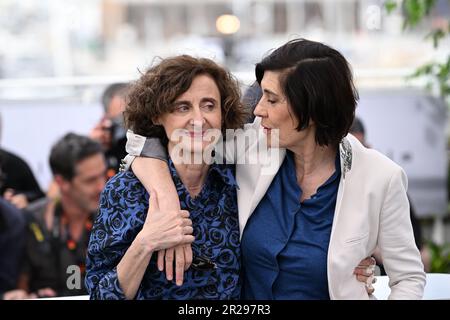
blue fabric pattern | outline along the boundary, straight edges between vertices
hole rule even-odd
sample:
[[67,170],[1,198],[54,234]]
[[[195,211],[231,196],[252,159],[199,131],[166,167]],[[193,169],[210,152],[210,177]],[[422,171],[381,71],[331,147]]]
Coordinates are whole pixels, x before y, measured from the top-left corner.
[[[213,262],[217,268],[202,269],[191,267],[185,272],[183,285],[179,287],[172,281],[166,281],[165,273],[158,270],[156,264],[157,253],[153,254],[135,298],[142,299],[239,299],[241,286],[240,275],[240,251],[236,188],[233,166],[213,164],[210,168],[205,184],[198,197],[192,198],[182,183],[171,160],[169,158],[169,168],[180,198],[181,208],[189,211],[193,225],[195,240],[192,247],[194,257],[201,257]],[[85,283],[92,299],[124,299],[125,297],[118,280],[116,267],[143,226],[149,205],[149,195],[132,171],[127,171],[118,174],[109,180],[101,196],[98,215],[92,231],[88,249],[86,266],[87,270]]]
[[338,188],[341,175],[339,158],[339,154],[336,155],[335,172],[317,191],[311,198],[300,203],[302,191],[297,182],[295,171],[295,164],[292,152],[287,152],[286,158],[268,190],[249,220],[243,233],[242,244],[244,278],[243,299],[278,299],[291,300],[316,299],[325,300],[329,299],[327,272],[327,260],[328,248],[335,208]]

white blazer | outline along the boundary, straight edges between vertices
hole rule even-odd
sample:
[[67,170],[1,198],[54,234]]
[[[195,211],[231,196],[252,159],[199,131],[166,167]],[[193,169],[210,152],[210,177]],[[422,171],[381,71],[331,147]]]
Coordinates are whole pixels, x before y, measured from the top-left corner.
[[[376,246],[380,248],[384,267],[389,278],[389,285],[391,289],[390,299],[422,299],[426,278],[420,254],[415,244],[410,217],[409,202],[406,195],[407,185],[407,177],[401,167],[377,151],[365,148],[355,137],[350,134],[340,144],[341,177],[339,185],[328,253],[327,266],[329,292],[331,299],[369,299],[364,283],[357,281],[353,271],[360,261],[373,253]],[[262,171],[261,165],[249,164],[237,164],[236,177],[239,188],[238,193],[239,223],[242,237],[247,222],[256,207],[265,194],[276,174],[276,170],[269,173]],[[279,169],[285,156],[285,150],[279,149],[279,161],[275,161]],[[260,119],[256,119],[252,126],[256,127],[260,125]],[[256,152],[256,146],[251,146],[248,152]]]
[[[420,299],[423,294],[426,278],[420,254],[415,244],[410,217],[409,202],[406,195],[407,185],[407,178],[401,167],[377,151],[365,148],[356,138],[349,134],[340,144],[341,176],[329,245],[327,264],[329,294],[331,299],[369,299],[364,283],[357,281],[353,271],[360,261],[374,252],[376,246],[380,247],[384,267],[389,278],[389,285],[391,289],[390,299]],[[252,143],[243,154],[238,155],[236,170],[236,177],[239,188],[237,192],[241,238],[249,218],[265,194],[283,161],[285,154],[285,149],[271,149],[269,170],[261,164],[246,164],[239,161],[239,157],[258,157],[258,143]],[[129,167],[134,157],[142,154],[146,138],[128,131],[127,151],[129,155],[125,158],[125,169]],[[253,124],[245,128],[260,129],[260,118],[256,118]],[[234,156],[226,154],[228,159]],[[258,136],[265,138],[264,134]]]

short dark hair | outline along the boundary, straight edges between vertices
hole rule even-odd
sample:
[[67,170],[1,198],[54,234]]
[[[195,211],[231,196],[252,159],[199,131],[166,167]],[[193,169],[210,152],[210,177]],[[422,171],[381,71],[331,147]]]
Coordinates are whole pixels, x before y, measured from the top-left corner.
[[112,99],[116,96],[119,96],[124,98],[125,99],[128,86],[128,83],[113,83],[106,87],[106,88],[103,93],[102,98],[102,103],[104,110],[105,113],[108,112],[108,108],[110,104]]
[[337,145],[348,133],[354,117],[358,94],[353,82],[352,71],[346,59],[336,50],[324,44],[303,39],[294,39],[274,51],[256,65],[255,72],[258,83],[260,84],[265,71],[281,71],[280,85],[299,123],[297,130],[305,129],[312,120],[316,126],[315,140],[318,145]]
[[103,153],[101,145],[97,142],[85,136],[78,135],[74,133],[68,133],[54,144],[51,150],[49,162],[53,175],[61,175],[67,180],[71,180],[76,174],[76,165],[81,161],[96,154]]
[[195,77],[201,75],[208,75],[212,77],[220,91],[223,129],[234,129],[242,127],[245,122],[248,113],[240,100],[241,95],[237,79],[229,72],[210,59],[193,57],[188,55],[182,55],[163,59],[144,73],[139,80],[132,84],[128,93],[127,107],[124,113],[126,126],[138,134],[150,137],[159,137],[163,144],[167,144],[168,138],[162,126],[153,123],[153,119],[163,114],[173,110],[176,99],[189,89]]

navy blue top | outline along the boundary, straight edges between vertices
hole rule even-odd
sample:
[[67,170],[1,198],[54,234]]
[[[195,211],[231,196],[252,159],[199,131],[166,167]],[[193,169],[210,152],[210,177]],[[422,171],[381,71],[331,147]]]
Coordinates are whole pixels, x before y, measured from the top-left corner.
[[[169,168],[180,198],[181,208],[189,211],[193,225],[195,240],[192,245],[194,260],[199,257],[208,262],[205,266],[190,267],[185,273],[183,286],[179,287],[172,281],[166,281],[165,273],[158,270],[156,264],[157,253],[153,254],[137,293],[136,299],[230,299],[239,298],[241,287],[239,279],[240,273],[240,253],[237,208],[236,185],[233,166],[211,164],[205,184],[198,197],[192,198],[182,183],[170,159]],[[126,171],[118,174],[109,180],[101,195],[99,213],[93,228],[88,248],[87,262],[86,285],[92,299],[125,299],[124,295],[118,281],[116,267],[142,227],[146,218],[149,201],[149,195],[132,171]]]
[[329,299],[327,275],[327,254],[340,178],[340,164],[339,153],[336,157],[336,170],[326,182],[318,188],[317,193],[310,198],[300,203],[302,192],[296,180],[294,158],[292,152],[287,152],[287,156],[265,195],[248,221],[243,233],[242,248],[244,275],[243,299]]
[[15,289],[23,261],[22,261],[27,235],[25,213],[15,207],[4,199],[0,197],[0,299],[3,292]]

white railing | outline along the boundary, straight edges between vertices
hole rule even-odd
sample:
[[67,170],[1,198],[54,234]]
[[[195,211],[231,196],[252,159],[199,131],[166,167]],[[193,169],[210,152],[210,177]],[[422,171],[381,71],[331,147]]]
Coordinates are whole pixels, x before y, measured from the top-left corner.
[[[427,273],[427,281],[424,292],[423,300],[450,300],[450,274]],[[387,300],[390,293],[390,289],[388,285],[388,280],[389,280],[387,276],[376,276],[377,280],[374,286],[375,290],[374,295],[378,300]],[[82,296],[61,297],[51,298],[42,298],[37,300],[89,300],[89,295],[84,295]]]

